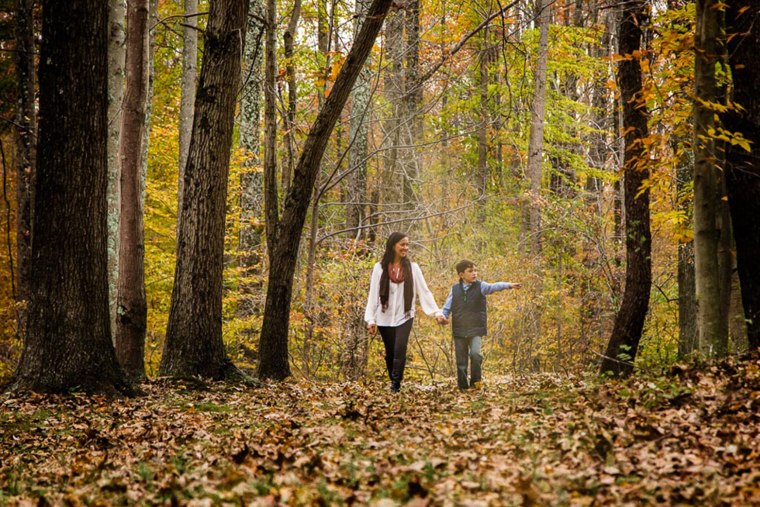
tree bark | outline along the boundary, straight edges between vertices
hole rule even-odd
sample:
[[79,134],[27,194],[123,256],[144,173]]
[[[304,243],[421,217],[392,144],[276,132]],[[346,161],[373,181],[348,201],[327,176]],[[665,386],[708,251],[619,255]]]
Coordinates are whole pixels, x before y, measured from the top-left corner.
[[490,115],[488,91],[490,82],[489,71],[489,67],[491,63],[491,52],[489,46],[489,31],[487,26],[483,31],[483,45],[479,57],[480,61],[479,70],[480,106],[480,124],[478,128],[478,153],[477,188],[478,196],[481,197],[479,214],[481,221],[485,219],[485,197],[489,178],[488,155],[489,149],[488,134],[488,130],[490,122]]
[[645,1],[637,0],[625,5],[619,29],[619,53],[631,59],[621,60],[618,67],[618,78],[620,90],[620,100],[623,106],[623,127],[625,142],[624,169],[624,198],[626,245],[626,276],[622,304],[616,316],[613,329],[601,367],[601,373],[611,373],[617,376],[624,376],[632,373],[649,303],[651,284],[651,241],[649,200],[649,191],[645,190],[639,195],[642,183],[650,176],[642,141],[648,134],[646,106],[641,103],[642,73],[639,57],[635,56],[642,49],[642,27],[648,18],[648,9]]
[[240,145],[247,153],[241,178],[241,217],[239,247],[239,259],[241,270],[241,278],[239,289],[241,298],[238,304],[237,315],[242,318],[259,315],[262,299],[259,294],[262,284],[259,280],[261,274],[263,218],[263,182],[261,169],[260,144],[260,116],[263,79],[262,72],[264,29],[264,8],[262,0],[249,0],[250,15],[248,19],[244,57],[247,73],[244,77],[240,119]]
[[258,372],[259,378],[283,379],[291,374],[288,359],[288,330],[293,281],[301,235],[315,181],[328,140],[342,109],[371,49],[393,0],[373,0],[364,24],[354,43],[323,107],[310,130],[296,168],[293,181],[285,201],[284,211],[271,260],[267,297],[259,348],[260,358]]
[[[697,322],[697,313],[695,291],[694,245],[693,241],[678,243],[678,314],[679,330],[678,357],[683,360],[698,349]],[[687,218],[690,228],[693,222],[693,210],[691,200],[685,199],[685,194],[690,193],[693,180],[693,158],[684,156],[677,167],[676,184],[681,210]]]
[[294,41],[300,17],[301,5],[301,0],[294,0],[291,15],[286,30],[283,35],[283,45],[286,61],[286,76],[288,87],[288,101],[284,127],[285,131],[284,136],[287,147],[288,156],[283,167],[282,180],[282,187],[284,192],[286,192],[290,183],[293,170],[295,147],[295,122],[297,107],[297,83],[294,59]]
[[222,336],[222,289],[226,196],[236,99],[240,82],[241,63],[249,0],[217,0],[211,2],[208,24],[205,36],[204,55],[195,106],[195,116],[186,168],[178,244],[177,261],[166,340],[160,368],[161,375],[180,377],[199,376],[221,380],[234,372],[225,351]]
[[384,58],[387,63],[387,69],[384,77],[383,90],[385,99],[388,104],[388,115],[384,120],[385,149],[383,176],[383,183],[382,200],[385,206],[400,207],[405,207],[403,188],[407,188],[406,175],[401,172],[398,166],[400,157],[402,106],[404,93],[403,76],[403,11],[395,9],[389,16],[383,32],[383,38]]
[[84,0],[73,3],[44,0],[42,4],[43,28],[39,73],[40,113],[32,267],[32,277],[27,338],[11,389],[17,391],[65,392],[75,387],[90,391],[131,393],[131,388],[117,361],[111,338],[108,296],[107,245],[107,139],[108,3],[97,0]]
[[729,333],[734,352],[739,353],[745,353],[748,351],[747,328],[742,300],[741,287],[737,269],[732,273],[731,282],[729,320]]
[[17,236],[18,288],[15,299],[22,303],[18,317],[18,335],[24,337],[26,330],[27,312],[26,305],[30,296],[32,271],[32,251],[35,175],[36,155],[37,115],[35,105],[35,88],[36,80],[35,65],[34,18],[33,14],[34,0],[16,0],[16,65],[18,100],[16,114],[16,153],[15,162],[17,178]]
[[[354,232],[349,230],[348,235],[358,239],[366,235],[363,229],[357,229],[364,221],[366,216],[365,212],[367,199],[367,162],[370,107],[372,93],[370,83],[372,75],[367,62],[359,75],[351,93],[350,120],[350,126],[349,131],[350,143],[348,159],[351,172],[348,178],[348,204],[346,210],[346,225],[348,229],[357,228]],[[369,5],[369,0],[356,0],[356,19],[354,27],[355,37],[361,28]]]
[[422,83],[418,83],[419,63],[420,0],[406,0],[406,8],[404,12],[404,25],[405,36],[403,40],[402,50],[405,57],[405,65],[402,64],[402,93],[400,127],[400,142],[401,146],[398,160],[403,177],[403,200],[405,208],[413,211],[419,205],[418,188],[420,172],[416,145],[421,138],[421,124],[417,114],[422,97]]
[[277,68],[276,55],[277,51],[275,34],[276,24],[276,0],[266,0],[265,47],[264,113],[264,167],[263,171],[265,220],[265,228],[268,253],[271,261],[274,250],[279,221],[278,187],[277,183],[276,130],[276,84]]
[[534,82],[528,152],[527,172],[530,180],[530,213],[531,254],[536,260],[541,253],[541,235],[540,204],[544,134],[545,98],[548,46],[548,37],[550,17],[549,4],[548,0],[540,0],[537,15],[537,27],[539,31],[539,39],[536,65],[534,73]]
[[117,307],[119,266],[119,228],[121,200],[120,176],[121,172],[120,145],[125,77],[126,41],[126,20],[127,0],[109,0],[109,9],[108,87],[109,91],[108,114],[108,188],[107,192],[108,210],[108,262],[109,284],[109,304],[111,315],[111,329],[115,331]]
[[327,7],[327,0],[317,0],[317,44],[319,51],[323,54],[327,52],[329,45],[331,25],[328,14]]
[[117,357],[120,363],[130,377],[138,381],[145,379],[144,350],[147,322],[147,307],[144,276],[144,231],[142,187],[143,146],[146,141],[145,121],[149,78],[149,47],[148,34],[149,0],[128,0],[127,60],[126,65],[127,77],[120,145],[121,161],[121,205],[118,298],[115,338]]
[[304,310],[304,314],[306,321],[306,327],[303,340],[302,356],[302,372],[306,378],[311,378],[311,365],[312,351],[314,348],[314,341],[315,329],[317,326],[317,312],[315,311],[314,296],[314,276],[316,265],[317,241],[317,237],[319,230],[319,173],[314,184],[315,190],[312,196],[307,261],[305,283]]
[[[719,305],[719,327],[721,340],[717,348],[720,357],[725,357],[729,352],[732,275],[735,266],[733,233],[727,200],[723,197],[727,194],[723,169],[725,162],[722,158],[719,165],[721,187],[718,199],[718,226],[720,233],[718,248],[718,276],[720,300]],[[721,146],[720,153],[725,153],[725,148]]]
[[182,202],[184,174],[189,150],[189,145],[192,132],[194,112],[194,105],[197,83],[198,36],[197,23],[198,0],[184,0],[183,40],[182,61],[181,96],[179,124],[178,202]]
[[[533,95],[531,103],[530,126],[527,160],[527,175],[530,181],[529,203],[527,213],[530,236],[530,254],[533,259],[537,282],[533,288],[534,294],[530,308],[530,335],[541,336],[543,315],[542,309],[538,301],[542,300],[543,286],[543,270],[541,256],[542,245],[541,238],[541,199],[543,153],[547,74],[548,42],[550,19],[550,2],[546,0],[538,0],[536,7],[536,25],[539,31],[539,38],[533,80]],[[527,350],[530,357],[534,359],[532,342],[528,342]]]
[[760,188],[760,110],[760,99],[757,94],[760,84],[760,70],[757,64],[757,55],[760,50],[760,27],[757,22],[760,11],[760,5],[754,1],[729,2],[726,15],[728,27],[726,31],[731,37],[728,43],[729,64],[733,81],[732,102],[741,106],[741,110],[733,108],[724,116],[724,125],[729,131],[741,133],[751,143],[751,151],[736,145],[729,144],[726,148],[726,179],[731,216],[735,234],[737,262],[747,329],[749,350],[760,349],[760,266],[757,261],[760,257]]
[[723,357],[726,353],[727,337],[721,326],[720,311],[720,280],[718,254],[720,231],[718,224],[721,187],[721,174],[717,167],[720,157],[717,151],[714,135],[716,110],[711,104],[721,101],[717,73],[722,44],[718,41],[722,27],[717,0],[697,0],[695,78],[696,94],[694,105],[695,138],[694,143],[695,155],[694,178],[694,227],[695,273],[699,348],[704,355]]

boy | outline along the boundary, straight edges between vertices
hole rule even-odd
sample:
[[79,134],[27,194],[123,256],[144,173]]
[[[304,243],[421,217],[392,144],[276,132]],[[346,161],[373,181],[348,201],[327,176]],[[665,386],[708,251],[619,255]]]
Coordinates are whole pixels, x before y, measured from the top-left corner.
[[[443,314],[447,321],[451,314],[452,320],[452,333],[454,338],[457,370],[457,380],[459,389],[463,391],[470,387],[479,387],[481,379],[481,366],[483,358],[481,354],[481,347],[482,339],[487,333],[487,319],[486,296],[493,293],[507,289],[520,288],[522,283],[499,282],[491,284],[477,280],[477,269],[472,261],[462,260],[456,266],[459,282],[453,285],[442,310]],[[468,356],[471,362],[471,377],[468,385]]]

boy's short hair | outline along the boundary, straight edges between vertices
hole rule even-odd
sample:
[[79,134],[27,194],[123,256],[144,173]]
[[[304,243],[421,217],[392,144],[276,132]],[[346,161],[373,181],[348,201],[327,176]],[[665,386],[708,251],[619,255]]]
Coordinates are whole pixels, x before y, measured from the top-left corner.
[[469,268],[475,267],[475,265],[472,261],[465,259],[463,259],[456,264],[456,270],[458,274],[463,272]]

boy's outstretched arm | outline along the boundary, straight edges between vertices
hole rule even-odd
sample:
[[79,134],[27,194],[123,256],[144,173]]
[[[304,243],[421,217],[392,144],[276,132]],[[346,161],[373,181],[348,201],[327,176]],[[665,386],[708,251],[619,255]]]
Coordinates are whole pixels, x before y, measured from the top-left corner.
[[489,283],[481,281],[480,285],[481,289],[481,293],[485,296],[497,292],[509,289],[518,289],[522,287],[522,284],[517,282],[503,282]]

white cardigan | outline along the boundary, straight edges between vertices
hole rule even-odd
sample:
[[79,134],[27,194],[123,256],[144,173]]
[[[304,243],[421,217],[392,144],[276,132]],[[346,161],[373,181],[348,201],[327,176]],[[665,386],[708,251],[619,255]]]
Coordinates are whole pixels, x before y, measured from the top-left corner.
[[417,263],[411,262],[414,285],[412,305],[410,312],[405,315],[404,308],[404,281],[400,284],[389,282],[389,297],[387,310],[383,311],[379,296],[380,282],[382,271],[381,263],[377,262],[374,267],[371,278],[370,287],[364,320],[370,325],[396,327],[415,316],[415,303],[418,296],[423,311],[430,316],[443,315],[435,301],[433,295],[427,285],[421,270]]

